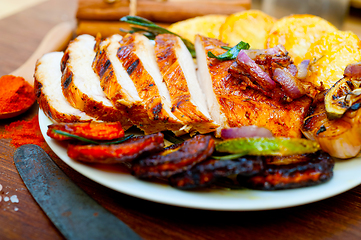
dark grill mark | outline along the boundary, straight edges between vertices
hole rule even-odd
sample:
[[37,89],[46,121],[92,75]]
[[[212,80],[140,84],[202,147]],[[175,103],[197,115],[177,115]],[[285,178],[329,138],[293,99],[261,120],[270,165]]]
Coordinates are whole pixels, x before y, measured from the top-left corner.
[[322,125],[319,130],[318,130],[316,134],[317,136],[321,133],[326,131],[326,127],[323,125]]
[[66,79],[63,84],[64,89],[67,89],[72,81],[73,74],[71,72],[68,77]]
[[52,114],[50,110],[48,110],[48,116],[51,118],[53,118]]
[[162,104],[160,103],[156,105],[152,110],[153,110],[152,112],[154,115],[154,120],[158,120],[159,118],[159,113],[161,112],[162,108]]
[[102,78],[104,74],[107,70],[111,64],[110,60],[109,59],[103,64],[105,65],[101,66],[99,73],[100,78]]
[[138,59],[130,65],[127,69],[128,76],[129,75],[131,75],[138,65],[139,63],[139,59]]
[[41,95],[41,90],[43,86],[39,81],[37,87],[35,90],[35,94],[38,99]]

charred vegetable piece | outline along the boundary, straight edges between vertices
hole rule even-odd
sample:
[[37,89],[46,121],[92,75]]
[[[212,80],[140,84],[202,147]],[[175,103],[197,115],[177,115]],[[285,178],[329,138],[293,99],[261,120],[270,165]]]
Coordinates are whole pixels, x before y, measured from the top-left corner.
[[225,140],[217,144],[215,148],[217,152],[240,153],[244,153],[244,155],[263,155],[282,156],[299,154],[312,153],[318,151],[320,148],[318,143],[314,141],[309,140],[300,138],[289,138],[276,137],[272,138],[242,138]]
[[357,102],[361,99],[361,78],[344,77],[336,82],[328,91],[325,96],[325,107],[327,114],[328,119],[336,119],[342,117],[345,112]]
[[247,126],[229,128],[226,128],[221,130],[221,138],[224,139],[242,138],[245,137],[273,137],[273,136],[272,132],[268,129],[264,127],[259,127],[255,125],[251,125]]
[[114,164],[128,161],[129,162],[145,154],[149,154],[157,152],[162,150],[164,146],[164,137],[162,133],[155,134],[135,137],[126,141],[126,142],[120,144],[108,145],[79,145],[69,144],[68,149],[68,156],[76,160],[84,162],[95,163]]
[[80,123],[56,123],[48,126],[47,135],[52,138],[58,140],[69,140],[73,138],[63,134],[58,134],[55,130],[68,133],[81,137],[93,140],[112,140],[124,137],[124,131],[122,127],[120,122],[84,122]]
[[244,158],[246,157],[239,158],[235,160],[220,160],[210,159],[202,162],[196,165],[188,171],[183,172],[174,175],[169,178],[169,182],[171,186],[182,189],[190,189],[204,187],[208,186],[215,182],[219,179],[233,175],[241,174],[243,176],[251,176],[260,172],[263,168],[263,162],[262,157],[256,156]]
[[180,144],[176,144],[171,146],[163,151],[159,153],[146,158],[141,159],[140,158],[138,162],[134,163],[132,170],[134,175],[140,178],[165,177],[169,177],[172,175],[189,169],[196,164],[206,159],[213,153],[214,149],[214,141],[211,136],[207,135],[198,135],[188,140],[187,140]]
[[250,177],[240,176],[237,177],[238,181],[241,185],[251,189],[268,190],[273,190],[297,188],[315,185],[325,182],[331,179],[333,175],[334,160],[325,152],[319,151],[318,153],[279,158],[281,157],[269,157],[266,161],[265,169],[260,173]]
[[360,120],[361,113],[360,109],[356,110],[351,109],[346,112],[341,118],[332,120],[328,119],[323,101],[322,101],[315,104],[311,107],[307,117],[305,118],[303,126],[301,130],[302,132],[307,138],[318,142],[322,150],[328,153],[333,157],[345,159],[354,157],[361,151],[361,140],[359,118]]

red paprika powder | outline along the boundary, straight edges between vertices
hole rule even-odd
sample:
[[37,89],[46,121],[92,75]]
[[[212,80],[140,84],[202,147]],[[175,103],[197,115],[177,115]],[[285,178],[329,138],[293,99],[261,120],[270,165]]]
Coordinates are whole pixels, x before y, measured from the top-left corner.
[[23,109],[28,107],[34,103],[35,99],[34,88],[27,82],[22,77],[18,77],[10,75],[5,75],[0,78],[0,113],[5,113],[19,111]]

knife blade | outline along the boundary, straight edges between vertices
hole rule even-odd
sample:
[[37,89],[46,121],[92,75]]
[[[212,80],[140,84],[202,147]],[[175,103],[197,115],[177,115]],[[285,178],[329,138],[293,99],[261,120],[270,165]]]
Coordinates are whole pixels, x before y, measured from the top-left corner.
[[21,146],[15,151],[14,158],[14,162],[17,169],[26,186],[36,201],[65,238],[70,239],[120,239],[135,240],[142,239],[133,230],[107,210],[100,205],[76,185],[53,161],[41,147],[30,144]]

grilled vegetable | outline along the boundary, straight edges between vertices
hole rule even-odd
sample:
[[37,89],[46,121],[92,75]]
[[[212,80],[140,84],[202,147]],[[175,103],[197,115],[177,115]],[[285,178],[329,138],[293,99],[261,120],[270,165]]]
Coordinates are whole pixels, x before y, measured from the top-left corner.
[[273,137],[273,136],[272,132],[268,129],[264,127],[259,127],[254,125],[250,125],[248,126],[237,127],[222,129],[221,132],[221,138],[224,139],[242,138],[245,137]]
[[56,131],[65,132],[80,137],[93,140],[112,140],[124,137],[124,131],[120,122],[83,122],[81,123],[55,123],[48,126],[47,135],[52,138],[58,140],[69,140],[74,137],[67,136]]
[[207,160],[200,163],[194,166],[194,167],[187,171],[174,175],[169,178],[169,182],[171,186],[182,189],[189,189],[209,186],[210,184],[215,183],[218,179],[226,177],[237,174],[242,174],[242,176],[251,176],[255,174],[260,172],[263,168],[263,160],[259,156],[255,157],[240,158],[233,160],[224,160],[224,161],[212,159]]
[[221,27],[219,31],[220,33],[220,37],[219,39],[233,46],[242,40],[249,43],[253,48],[257,49],[261,49],[265,48],[265,42],[269,31],[273,25],[276,19],[258,10],[249,10],[235,13],[228,16],[225,22]]
[[300,155],[280,158],[278,157],[268,157],[266,160],[265,169],[260,173],[250,177],[239,175],[237,179],[240,185],[253,189],[266,190],[273,190],[284,189],[297,188],[315,185],[325,182],[331,179],[333,175],[334,160],[325,152],[320,151],[312,154]]
[[196,16],[198,17],[191,18],[171,24],[168,28],[168,30],[173,32],[194,43],[195,37],[198,34],[207,37],[215,38],[220,40],[220,28],[226,20],[227,15],[219,14],[209,14],[211,15]]
[[173,145],[167,148],[163,151],[159,153],[146,158],[141,159],[133,165],[132,169],[134,175],[140,178],[165,177],[169,177],[173,174],[188,170],[189,169],[196,164],[204,160],[212,154],[214,150],[214,141],[211,136],[199,135],[187,140],[180,144]]
[[69,144],[68,149],[68,155],[69,157],[79,161],[93,163],[114,164],[131,161],[147,153],[148,154],[157,152],[162,150],[164,145],[164,138],[162,133],[157,133],[157,134],[135,137],[126,141],[126,142],[120,144],[104,145],[81,145]]
[[[346,111],[357,103],[361,98],[361,77],[356,78],[352,77],[344,77],[336,82],[328,91],[325,96],[325,108],[329,119],[336,119],[341,117]],[[345,72],[348,69],[346,68]],[[361,66],[358,67],[361,68]]]
[[354,157],[360,152],[361,148],[360,122],[361,112],[360,110],[348,110],[341,118],[333,120],[328,119],[326,114],[325,105],[322,101],[311,108],[312,110],[305,119],[304,124],[301,130],[307,138],[318,142],[322,150],[330,154],[331,156],[344,159]]
[[217,144],[216,145],[215,150],[219,152],[237,153],[247,155],[262,155],[283,156],[299,154],[312,153],[318,151],[320,148],[317,142],[305,139],[299,138],[288,138],[277,137],[273,138],[245,138],[231,139],[223,141]]

